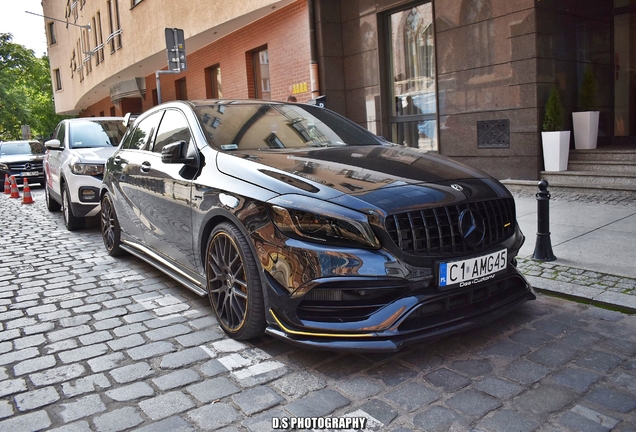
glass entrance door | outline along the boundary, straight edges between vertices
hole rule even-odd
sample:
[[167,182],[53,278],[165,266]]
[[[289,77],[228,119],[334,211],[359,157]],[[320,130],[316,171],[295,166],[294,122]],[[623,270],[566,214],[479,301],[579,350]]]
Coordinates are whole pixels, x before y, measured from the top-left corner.
[[388,15],[388,24],[391,37],[390,42],[390,52],[391,64],[390,77],[392,85],[392,102],[390,123],[391,127],[391,140],[397,143],[426,150],[438,151],[437,126],[437,110],[433,21],[432,6],[430,2]]
[[636,144],[636,12],[632,11],[614,15],[614,135],[614,142],[618,144]]

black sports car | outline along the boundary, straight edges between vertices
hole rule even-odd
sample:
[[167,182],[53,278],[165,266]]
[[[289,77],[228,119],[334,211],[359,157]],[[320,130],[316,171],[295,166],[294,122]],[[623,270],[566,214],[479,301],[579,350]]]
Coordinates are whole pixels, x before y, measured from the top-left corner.
[[433,153],[426,153],[387,142],[331,111],[317,106],[266,101],[203,100],[165,103],[144,113],[129,127],[117,151],[108,159],[101,192],[103,241],[111,256],[128,252],[148,262],[200,295],[208,295],[221,327],[234,339],[250,339],[266,333],[296,344],[316,348],[379,351],[393,351],[407,344],[458,332],[493,320],[535,296],[531,287],[517,269],[515,257],[525,238],[516,223],[514,199],[505,187],[486,174]]
[[25,177],[30,184],[37,183],[44,185],[44,177],[43,162],[45,154],[45,148],[43,144],[37,141],[22,140],[18,141],[10,141],[0,142],[0,175],[3,182],[5,178],[5,175],[14,176],[16,183],[22,184]]

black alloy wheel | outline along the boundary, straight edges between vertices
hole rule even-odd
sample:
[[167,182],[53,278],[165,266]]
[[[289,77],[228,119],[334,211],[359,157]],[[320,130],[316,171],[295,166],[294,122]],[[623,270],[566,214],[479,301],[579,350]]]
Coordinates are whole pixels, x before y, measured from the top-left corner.
[[62,197],[62,207],[64,222],[66,227],[69,231],[73,231],[78,230],[84,228],[85,224],[85,219],[74,216],[74,215],[70,207],[71,200],[70,197],[70,192],[67,186],[65,185],[63,190]]
[[48,186],[45,185],[45,200],[47,209],[52,212],[56,212],[60,210],[61,209],[61,205],[50,196],[50,192]]
[[113,207],[112,202],[108,193],[105,193],[101,201],[101,229],[103,241],[107,251],[110,256],[121,256],[125,251],[120,247],[121,243],[121,231],[119,223]]
[[265,327],[263,293],[257,263],[249,246],[248,241],[238,228],[229,223],[221,223],[211,233],[206,252],[206,271],[208,295],[212,307],[223,330],[233,338],[239,340],[245,340],[254,338],[263,334]]

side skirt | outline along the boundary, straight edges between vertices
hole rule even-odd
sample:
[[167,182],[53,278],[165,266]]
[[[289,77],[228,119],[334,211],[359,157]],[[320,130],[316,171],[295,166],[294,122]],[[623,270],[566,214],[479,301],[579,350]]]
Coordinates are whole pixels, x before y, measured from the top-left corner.
[[120,248],[141,259],[164,273],[192,291],[200,296],[206,296],[207,292],[204,288],[205,282],[199,278],[195,278],[181,270],[157,254],[142,246],[128,242],[124,240]]

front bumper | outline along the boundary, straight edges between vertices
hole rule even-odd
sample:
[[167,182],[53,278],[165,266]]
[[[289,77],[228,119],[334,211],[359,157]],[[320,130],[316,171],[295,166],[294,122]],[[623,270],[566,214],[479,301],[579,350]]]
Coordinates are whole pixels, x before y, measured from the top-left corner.
[[483,325],[508,313],[521,304],[536,297],[531,286],[515,267],[511,267],[506,274],[499,277],[495,280],[460,289],[440,292],[435,288],[422,289],[401,297],[390,303],[360,322],[320,322],[301,321],[301,326],[286,320],[272,309],[269,310],[269,324],[266,333],[296,345],[312,348],[330,350],[365,351],[375,352],[396,351],[409,344],[433,340]]

